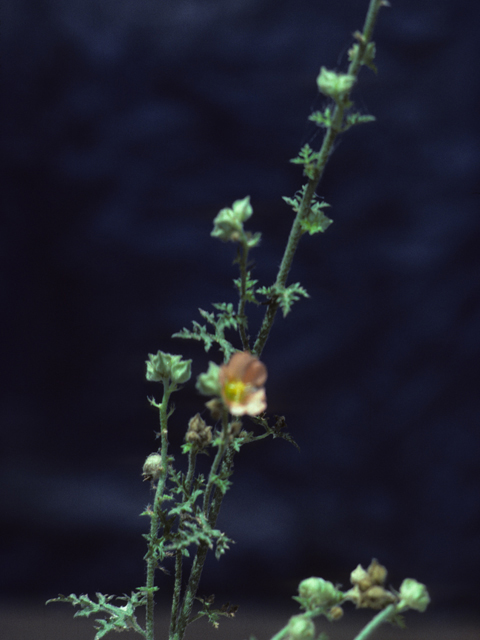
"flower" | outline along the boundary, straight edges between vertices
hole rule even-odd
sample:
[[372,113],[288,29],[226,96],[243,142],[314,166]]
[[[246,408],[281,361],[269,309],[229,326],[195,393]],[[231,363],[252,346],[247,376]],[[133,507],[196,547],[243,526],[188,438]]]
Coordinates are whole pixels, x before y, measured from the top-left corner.
[[229,410],[231,414],[237,416],[247,414],[253,416],[260,415],[266,408],[266,398],[263,386],[267,378],[267,371],[265,365],[247,351],[235,353],[227,364],[220,366],[219,379],[222,400]]

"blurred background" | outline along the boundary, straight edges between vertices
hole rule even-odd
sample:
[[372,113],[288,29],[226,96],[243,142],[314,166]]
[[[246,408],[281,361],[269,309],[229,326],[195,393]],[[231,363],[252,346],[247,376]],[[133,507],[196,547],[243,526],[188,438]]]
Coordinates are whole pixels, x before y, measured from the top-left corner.
[[[292,213],[280,196],[292,196],[303,183],[300,167],[289,163],[304,143],[319,147],[322,132],[306,119],[325,104],[314,82],[321,66],[345,71],[352,33],[363,26],[368,0],[7,0],[1,7],[2,212],[3,378],[1,398],[0,601],[6,607],[25,598],[39,606],[58,593],[124,593],[144,583],[144,538],[148,522],[138,515],[153,497],[140,475],[145,457],[156,448],[157,413],[148,405],[147,396],[161,397],[161,387],[145,381],[145,358],[159,349],[193,359],[194,377],[220,356],[214,347],[207,355],[199,343],[170,338],[216,301],[237,302],[231,279],[236,278],[235,247],[209,237],[217,210],[249,194],[255,211],[246,228],[263,233],[262,245],[251,254],[259,286],[273,283],[291,225]],[[217,525],[237,542],[221,561],[208,560],[201,594],[217,593],[217,601],[285,603],[295,613],[292,597],[300,580],[314,574],[347,586],[351,570],[375,557],[387,566],[393,587],[409,576],[429,585],[434,611],[474,615],[480,562],[480,278],[480,153],[478,123],[480,83],[472,63],[478,53],[479,5],[468,0],[405,0],[381,11],[376,33],[378,75],[364,68],[354,94],[357,110],[378,120],[349,130],[337,143],[318,193],[330,203],[334,223],[325,234],[303,237],[289,281],[302,283],[311,296],[296,303],[286,320],[279,315],[262,357],[270,372],[267,387],[270,414],[283,415],[301,451],[282,440],[266,440],[243,448]],[[174,399],[177,409],[171,421],[171,452],[178,453],[189,418],[204,407],[192,381]],[[255,336],[264,310],[251,307],[250,335]]]

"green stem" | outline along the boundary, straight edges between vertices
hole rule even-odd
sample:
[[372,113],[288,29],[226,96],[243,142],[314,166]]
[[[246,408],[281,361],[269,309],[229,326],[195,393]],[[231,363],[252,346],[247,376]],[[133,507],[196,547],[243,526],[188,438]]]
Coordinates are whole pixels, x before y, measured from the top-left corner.
[[[171,610],[170,633],[170,638],[175,634],[179,613],[179,608],[181,592],[182,572],[182,565],[183,558],[181,550],[177,550],[175,562],[175,579]],[[193,449],[189,452],[189,462],[187,474],[185,481],[185,501],[190,496],[193,483],[196,459],[197,454],[197,450]],[[179,529],[183,528],[181,521],[179,524]]]
[[205,517],[208,517],[210,499],[214,484],[218,467],[223,457],[226,447],[228,424],[228,412],[224,410],[222,420],[222,428],[221,441],[218,447],[217,453],[210,469],[209,475],[206,488],[204,494],[203,510]]
[[[350,91],[337,101],[331,120],[331,124],[327,128],[319,154],[313,177],[309,179],[300,206],[293,223],[280,267],[277,276],[274,287],[280,289],[284,288],[300,239],[304,232],[301,222],[310,212],[312,201],[332,151],[336,137],[341,133],[344,113],[350,104]],[[357,77],[362,64],[363,55],[368,44],[371,40],[375,23],[380,7],[385,4],[383,0],[370,0],[369,6],[362,35],[358,38],[358,45],[357,53],[349,66],[348,74]],[[252,352],[260,357],[270,332],[279,306],[279,300],[273,296],[269,303],[258,335]]]
[[281,640],[288,632],[288,625],[287,625],[283,628],[276,634],[270,639],[272,640]]
[[240,296],[237,314],[239,321],[239,330],[243,348],[245,350],[249,350],[249,342],[246,331],[247,327],[247,317],[245,314],[246,299],[247,261],[248,253],[249,249],[246,240],[244,239],[241,245],[239,261],[240,275],[241,286],[240,291]]
[[[170,636],[170,640],[183,640],[187,625],[191,622],[190,617],[193,604],[198,588],[203,568],[209,548],[208,543],[203,543],[199,545],[192,567],[188,583],[185,594],[183,599],[183,603],[178,622],[176,632],[173,636]],[[224,495],[217,486],[214,493],[208,516],[208,520],[211,527],[214,528],[216,523]],[[222,471],[225,475],[229,473],[233,464],[234,450],[232,446],[227,449],[222,466]]]
[[159,410],[161,445],[161,463],[162,469],[161,474],[158,480],[151,519],[148,549],[146,556],[147,568],[146,591],[147,595],[146,610],[146,640],[154,640],[154,586],[155,571],[157,567],[157,559],[155,553],[156,546],[155,541],[157,537],[159,526],[159,514],[163,500],[163,498],[168,471],[167,467],[168,463],[168,432],[167,427],[168,415],[167,410],[169,398],[171,394],[175,389],[174,385],[171,386],[169,380],[163,380],[164,390],[162,403],[158,406]]
[[370,636],[373,631],[383,623],[389,621],[389,620],[395,612],[396,608],[396,604],[391,604],[375,616],[362,630],[353,640],[364,640]]

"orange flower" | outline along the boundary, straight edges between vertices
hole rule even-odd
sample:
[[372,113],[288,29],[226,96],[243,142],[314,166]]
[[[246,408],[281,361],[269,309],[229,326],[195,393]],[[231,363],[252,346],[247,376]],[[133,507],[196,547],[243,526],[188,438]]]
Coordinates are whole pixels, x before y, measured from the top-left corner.
[[232,415],[237,416],[247,414],[253,416],[260,415],[266,408],[266,398],[263,386],[267,378],[267,371],[265,365],[248,352],[235,352],[227,364],[220,367],[219,378],[222,399]]

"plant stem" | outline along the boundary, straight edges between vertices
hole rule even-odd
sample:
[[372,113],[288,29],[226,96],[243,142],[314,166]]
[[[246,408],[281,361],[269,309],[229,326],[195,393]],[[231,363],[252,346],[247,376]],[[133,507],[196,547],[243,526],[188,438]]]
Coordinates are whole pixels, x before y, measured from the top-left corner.
[[396,609],[396,604],[391,604],[375,616],[362,630],[353,640],[364,640],[370,636],[373,631],[383,623],[388,621],[388,619],[392,617]]
[[288,632],[288,624],[283,628],[276,634],[270,639],[272,640],[281,640]]
[[[209,548],[208,543],[203,543],[199,545],[191,570],[176,629],[176,633],[170,636],[170,640],[183,640],[186,628],[190,621],[190,617],[193,604],[198,588],[203,568]],[[214,528],[216,523],[224,495],[217,486],[214,493],[208,516],[208,520],[211,527]],[[227,450],[222,465],[222,473],[227,474],[230,472],[232,465],[235,451],[232,445]]]
[[212,491],[218,467],[223,457],[226,447],[228,424],[228,412],[224,410],[222,418],[222,428],[221,441],[218,447],[217,453],[210,469],[207,485],[205,489],[204,496],[203,509],[204,515],[208,518],[210,498]]
[[154,586],[155,571],[157,567],[157,559],[155,553],[156,546],[155,541],[158,533],[159,523],[159,513],[163,499],[167,475],[168,475],[167,463],[168,445],[168,432],[167,427],[168,415],[167,410],[169,398],[175,387],[170,385],[170,381],[166,379],[163,383],[164,389],[162,403],[158,406],[159,410],[161,445],[161,462],[162,470],[157,485],[151,519],[148,549],[146,556],[147,566],[146,593],[147,600],[146,605],[146,640],[154,640]]
[[[313,177],[309,179],[298,211],[294,220],[283,257],[274,286],[279,289],[284,288],[300,239],[304,232],[301,221],[308,216],[315,192],[322,177],[336,138],[342,130],[343,119],[345,110],[350,106],[350,91],[337,101],[331,120],[331,124],[327,128],[322,144],[314,172]],[[381,6],[385,5],[384,0],[370,0],[363,31],[358,39],[358,47],[357,52],[350,64],[348,70],[348,74],[357,77],[362,64],[362,60],[366,47],[371,40],[376,19]],[[279,300],[273,296],[269,303],[258,335],[253,350],[254,355],[260,356],[270,333],[279,305]]]
[[247,260],[249,249],[246,240],[244,239],[241,244],[239,260],[240,276],[240,280],[241,284],[240,289],[240,296],[237,314],[239,321],[239,331],[244,351],[245,350],[249,350],[249,342],[246,331],[247,331],[247,316],[245,315],[246,297],[247,264]]
[[[181,550],[177,550],[175,564],[175,579],[171,610],[170,631],[170,638],[175,634],[178,618],[181,592],[182,572],[182,564],[183,556]],[[185,496],[186,500],[190,496],[193,482],[197,452],[197,450],[193,449],[189,452],[189,462],[187,474],[185,481]],[[180,530],[183,525],[182,525],[181,521],[178,526]]]

